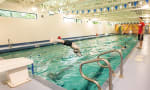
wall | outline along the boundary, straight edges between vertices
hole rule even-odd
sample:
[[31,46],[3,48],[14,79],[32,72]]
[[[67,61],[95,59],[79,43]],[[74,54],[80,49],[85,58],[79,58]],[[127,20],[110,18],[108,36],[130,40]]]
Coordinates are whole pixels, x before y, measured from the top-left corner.
[[[121,28],[121,32],[126,33],[130,33],[131,30],[133,34],[137,34],[139,29],[139,24],[125,24],[119,25],[121,24],[116,24],[115,26],[115,30],[118,34],[119,32],[120,27]],[[148,29],[147,33],[150,34],[150,24],[146,23],[146,26],[148,26],[147,30]]]
[[136,34],[138,31],[138,24],[123,24],[119,25],[121,24],[116,24],[115,26],[116,28],[115,29],[117,33],[119,33],[119,29],[121,29],[121,32],[124,33],[130,33],[128,32],[132,31],[132,33]]
[[[107,24],[107,22],[105,22],[101,24],[82,24],[68,23],[64,23],[63,20],[63,16],[59,14],[53,16],[49,16],[46,14],[45,13],[44,18],[40,18],[40,17],[36,20],[27,19],[17,18],[4,17],[0,17],[0,45],[7,44],[8,42],[8,37],[14,43],[29,42],[34,41],[47,40],[51,38],[52,37],[56,37],[59,35],[64,38],[67,37],[83,36],[90,35],[95,35],[96,33],[100,34],[107,33],[112,33],[116,30],[114,30],[115,27],[111,25]],[[2,8],[1,6],[0,8]],[[4,7],[3,9],[5,9]],[[9,9],[8,7],[7,9]]]

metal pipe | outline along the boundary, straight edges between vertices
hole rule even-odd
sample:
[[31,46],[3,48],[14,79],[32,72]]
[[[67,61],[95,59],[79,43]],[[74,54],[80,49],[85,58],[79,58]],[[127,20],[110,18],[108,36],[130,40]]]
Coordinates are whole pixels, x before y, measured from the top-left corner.
[[99,61],[104,61],[107,65],[109,69],[109,90],[112,90],[112,71],[110,63],[105,59],[101,58],[98,58],[93,60],[87,61],[86,61],[80,64],[80,72],[81,76],[87,80],[96,84],[98,88],[98,90],[102,90],[101,87],[98,82],[90,78],[87,77],[87,75],[86,77],[82,71],[82,67],[85,63],[86,64]]
[[[114,52],[120,53],[119,54],[121,58],[120,71],[120,76],[118,77],[122,78],[123,76],[123,57],[121,51],[117,50],[109,50],[111,51],[104,52],[97,56],[99,57],[96,58],[100,58],[100,56],[106,54]],[[108,67],[103,65],[98,62],[97,62],[101,67],[106,67],[104,68]]]

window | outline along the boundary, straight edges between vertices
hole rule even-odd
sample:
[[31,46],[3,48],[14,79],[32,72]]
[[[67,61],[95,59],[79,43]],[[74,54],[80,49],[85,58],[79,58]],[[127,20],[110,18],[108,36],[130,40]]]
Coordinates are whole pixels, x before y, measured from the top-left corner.
[[3,10],[0,10],[0,16],[11,17],[11,12]]
[[37,14],[31,13],[20,12],[14,11],[4,10],[0,9],[0,16],[10,17],[19,18],[32,19],[37,19]]
[[81,24],[82,24],[82,20],[80,19],[76,19],[76,23]]
[[74,23],[75,21],[75,19],[73,18],[68,18],[64,17],[64,22],[69,22]]
[[97,21],[93,21],[93,24],[101,24],[101,22]]

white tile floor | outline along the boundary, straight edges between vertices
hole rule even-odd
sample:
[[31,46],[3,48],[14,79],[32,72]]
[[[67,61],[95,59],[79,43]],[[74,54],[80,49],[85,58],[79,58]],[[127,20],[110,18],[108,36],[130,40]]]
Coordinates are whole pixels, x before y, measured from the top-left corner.
[[29,82],[19,86],[15,88],[9,88],[8,86],[1,83],[0,84],[0,90],[54,90],[48,87],[33,79],[31,79],[33,80]]
[[9,88],[8,85],[4,84],[3,85],[0,81],[0,90],[67,90],[63,88],[56,85],[55,84],[43,79],[44,78],[42,78],[38,76],[34,76],[31,78],[35,78],[31,80],[33,81],[31,81],[26,83],[15,88]]

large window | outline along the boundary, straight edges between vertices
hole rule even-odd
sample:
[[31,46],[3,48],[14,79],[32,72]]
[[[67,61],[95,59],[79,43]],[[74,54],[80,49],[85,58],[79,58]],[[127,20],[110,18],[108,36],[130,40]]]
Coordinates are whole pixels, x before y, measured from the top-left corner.
[[11,12],[10,11],[0,10],[0,16],[11,17]]
[[19,18],[32,19],[37,19],[37,14],[33,13],[29,13],[21,12],[14,11],[4,10],[0,9],[0,16],[9,17]]
[[73,23],[75,22],[75,19],[74,18],[70,18],[64,17],[64,22],[68,22]]

